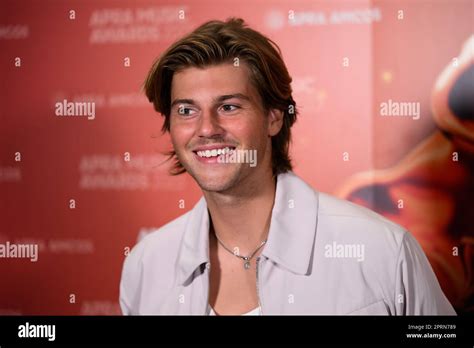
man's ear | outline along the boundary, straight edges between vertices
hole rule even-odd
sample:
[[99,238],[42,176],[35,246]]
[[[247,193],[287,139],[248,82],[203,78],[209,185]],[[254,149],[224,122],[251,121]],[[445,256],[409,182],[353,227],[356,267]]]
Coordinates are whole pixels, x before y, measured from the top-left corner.
[[284,114],[281,110],[275,109],[270,109],[268,117],[268,135],[270,136],[274,136],[278,134],[282,127]]

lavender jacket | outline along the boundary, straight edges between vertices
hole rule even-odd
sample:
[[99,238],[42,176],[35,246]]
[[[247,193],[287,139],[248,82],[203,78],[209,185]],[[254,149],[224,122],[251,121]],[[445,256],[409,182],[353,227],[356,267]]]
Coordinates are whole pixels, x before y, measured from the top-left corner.
[[[443,293],[432,269],[424,253],[412,235],[402,227],[363,207],[314,190],[294,173],[278,174],[276,193],[268,239],[257,261],[257,287],[258,297],[263,315],[326,315],[363,314],[386,315],[454,315],[455,311]],[[120,287],[120,306],[125,315],[159,314],[170,315],[206,315],[208,310],[209,277],[210,269],[209,246],[209,216],[205,199],[201,198],[193,209],[143,238],[125,259]]]

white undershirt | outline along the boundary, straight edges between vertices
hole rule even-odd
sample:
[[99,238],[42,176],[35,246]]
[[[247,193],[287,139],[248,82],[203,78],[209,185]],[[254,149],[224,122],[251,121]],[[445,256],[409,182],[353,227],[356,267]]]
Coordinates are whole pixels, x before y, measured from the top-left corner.
[[[256,307],[256,308],[246,313],[240,314],[243,315],[261,315],[261,307]],[[216,314],[211,306],[209,304],[209,315],[211,316],[215,316]]]

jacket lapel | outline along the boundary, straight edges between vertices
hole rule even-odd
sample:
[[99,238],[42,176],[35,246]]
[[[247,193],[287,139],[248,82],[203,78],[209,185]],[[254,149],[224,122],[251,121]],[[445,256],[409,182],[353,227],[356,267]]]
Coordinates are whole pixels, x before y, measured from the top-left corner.
[[183,285],[201,264],[209,262],[209,216],[205,199],[202,197],[191,211],[190,216],[187,222],[184,233],[178,256],[177,273],[179,285]]
[[295,273],[305,275],[309,274],[312,271],[310,267],[316,232],[318,211],[318,193],[311,187],[298,177],[291,172],[278,175],[274,207],[273,206],[270,228],[268,237],[268,241],[263,249],[262,254],[287,269]]

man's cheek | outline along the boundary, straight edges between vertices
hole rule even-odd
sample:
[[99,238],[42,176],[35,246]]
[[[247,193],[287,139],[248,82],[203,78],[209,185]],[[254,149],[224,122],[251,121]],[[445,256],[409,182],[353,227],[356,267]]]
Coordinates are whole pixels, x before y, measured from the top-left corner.
[[177,148],[182,148],[185,146],[186,142],[187,136],[185,131],[179,127],[173,127],[175,128],[171,128],[170,133],[171,140],[174,147]]

